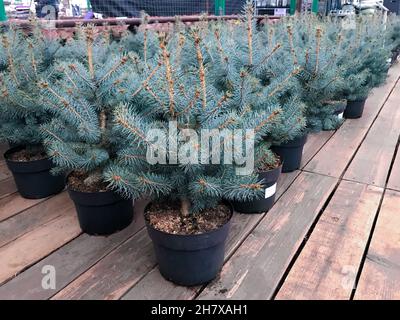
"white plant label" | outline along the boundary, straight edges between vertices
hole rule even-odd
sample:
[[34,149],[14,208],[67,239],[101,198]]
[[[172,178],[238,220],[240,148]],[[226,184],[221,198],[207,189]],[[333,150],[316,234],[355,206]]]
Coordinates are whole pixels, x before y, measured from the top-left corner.
[[265,189],[265,199],[267,199],[273,196],[276,192],[277,185],[275,182],[275,184]]
[[339,119],[343,119],[344,113],[345,112],[343,112],[339,114],[338,117]]

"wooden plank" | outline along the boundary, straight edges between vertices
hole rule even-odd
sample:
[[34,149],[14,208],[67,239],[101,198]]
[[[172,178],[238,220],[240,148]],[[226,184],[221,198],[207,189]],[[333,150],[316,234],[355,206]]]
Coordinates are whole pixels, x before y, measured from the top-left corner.
[[400,133],[400,110],[399,106],[400,102],[400,82],[395,88],[366,137],[346,172],[344,178],[350,180],[364,183],[381,187],[385,186],[392,161]]
[[381,208],[376,226],[368,252],[355,295],[355,299],[400,300],[400,217],[399,213],[400,205],[400,192],[387,190]]
[[375,216],[378,209],[383,192],[383,188],[347,181],[342,181],[326,209],[323,213],[305,246],[288,275],[276,298],[281,299],[316,300],[327,299],[340,300],[349,299],[355,284],[356,277],[367,243]]
[[400,74],[400,64],[397,64],[389,70],[389,76],[385,85],[381,87],[373,89],[366,102],[364,113],[363,117],[359,119],[347,120],[345,122],[311,161],[306,165],[305,170],[311,172],[318,173],[335,177],[340,177],[358,148],[366,134],[374,119],[380,110],[396,83]]
[[160,273],[157,267],[151,270],[147,275],[127,292],[122,298],[122,300],[190,300],[194,299],[197,294],[200,290],[202,286],[189,287],[185,287],[177,285],[171,282],[164,279]]
[[156,263],[153,251],[153,247],[147,233],[147,229],[143,229],[136,234],[122,245],[104,258],[53,297],[53,299],[59,300],[80,299],[117,299],[120,297],[154,267]]
[[10,242],[44,224],[60,216],[72,211],[74,207],[72,202],[69,198],[68,194],[64,192],[30,208],[17,215],[14,216],[0,223],[0,247],[1,247]]
[[[84,234],[81,235],[42,260],[16,277],[0,287],[0,300],[31,299],[49,299],[77,278],[111,252],[121,244],[139,231],[143,229],[144,223],[143,215],[135,212],[134,220],[130,226],[120,232],[107,237],[91,236]],[[43,289],[41,285],[41,280],[43,277],[42,268],[49,265],[54,266],[56,273],[56,289]]]
[[39,199],[28,199],[22,198],[18,193],[14,193],[6,197],[0,199],[0,221],[7,219],[21,212],[38,204],[47,200],[49,198]]
[[[171,300],[193,299],[200,290],[202,286],[193,287],[189,288],[176,285],[171,282],[165,280],[160,274],[157,267],[150,272],[125,294],[122,299],[127,300],[140,300],[144,299],[148,300],[153,299],[162,300],[166,299]],[[254,228],[264,215],[235,214],[232,219],[231,228],[226,246],[226,258],[232,255],[233,253],[242,242]],[[277,199],[287,190],[299,174],[299,170],[291,173],[282,174],[278,182]]]
[[200,299],[264,299],[271,298],[292,259],[317,216],[337,183],[337,179],[330,177],[303,172],[289,189],[275,205],[272,209],[246,239],[224,266],[220,276],[206,288],[200,295]]
[[400,191],[400,147],[397,152],[397,155],[395,161],[393,165],[392,170],[388,183],[387,188],[395,190]]
[[7,166],[5,162],[4,161],[0,161],[0,181],[4,180],[11,177],[11,172],[9,171]]
[[326,143],[330,138],[334,135],[335,131],[320,131],[322,132],[314,133],[310,133],[307,138],[307,141],[304,147],[301,165],[302,166],[299,167],[304,168],[307,164],[314,156]]
[[0,199],[1,199],[13,193],[17,192],[17,189],[13,178],[9,178],[2,181],[0,181]]
[[8,280],[23,270],[49,254],[61,246],[78,236],[81,232],[76,216],[75,212],[71,210],[69,214],[60,217],[26,234],[14,241],[1,248],[0,249],[0,284]]

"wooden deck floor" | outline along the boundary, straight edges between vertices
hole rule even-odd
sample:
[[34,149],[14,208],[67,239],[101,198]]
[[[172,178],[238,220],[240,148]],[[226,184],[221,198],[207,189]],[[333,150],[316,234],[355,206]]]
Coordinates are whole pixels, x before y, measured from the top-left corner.
[[[281,176],[277,202],[271,211],[263,215],[235,215],[226,252],[226,261],[220,276],[208,286],[187,288],[174,285],[161,277],[158,271],[151,243],[145,230],[142,216],[136,211],[134,223],[123,231],[108,237],[91,237],[80,232],[72,203],[65,192],[51,198],[31,201],[20,197],[3,161],[0,161],[0,299],[400,299],[400,154],[399,148],[400,124],[400,64],[392,68],[386,85],[373,91],[367,102],[363,119],[347,120],[338,131],[311,135],[305,147],[302,170]],[[56,268],[56,289],[44,290],[41,285],[42,269],[46,264]]]

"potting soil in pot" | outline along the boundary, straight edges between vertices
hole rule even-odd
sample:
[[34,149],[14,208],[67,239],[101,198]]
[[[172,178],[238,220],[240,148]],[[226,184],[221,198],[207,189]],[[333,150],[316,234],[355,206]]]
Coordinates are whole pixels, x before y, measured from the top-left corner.
[[107,187],[107,183],[106,183],[101,180],[97,180],[90,183],[85,183],[86,180],[87,182],[88,174],[79,172],[72,172],[68,177],[68,187],[72,190],[80,192],[89,193],[100,192],[104,192],[108,191]]
[[43,148],[39,147],[36,147],[29,150],[25,149],[19,150],[10,154],[8,157],[9,160],[17,162],[25,162],[41,160],[48,158],[48,156]]
[[219,205],[214,208],[209,208],[200,213],[192,214],[187,217],[182,217],[178,206],[174,206],[164,203],[155,203],[149,207],[146,213],[146,218],[149,224],[156,229],[171,234],[189,235],[200,234],[212,231],[219,228],[224,225],[229,221],[231,214],[230,208],[225,205]]

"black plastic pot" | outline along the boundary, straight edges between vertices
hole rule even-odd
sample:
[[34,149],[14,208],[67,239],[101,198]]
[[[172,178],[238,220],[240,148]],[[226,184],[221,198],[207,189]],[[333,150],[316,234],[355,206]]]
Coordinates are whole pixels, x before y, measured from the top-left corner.
[[4,155],[7,165],[13,176],[19,193],[23,197],[29,199],[36,199],[45,198],[51,195],[57,194],[63,190],[65,186],[65,175],[52,175],[50,171],[54,166],[54,165],[50,158],[26,162],[18,161],[13,161],[9,159],[12,154],[23,149],[24,149],[23,145],[9,149]]
[[179,285],[190,286],[199,285],[210,281],[215,278],[222,267],[224,259],[225,248],[225,244],[229,231],[231,219],[227,223],[218,229],[210,232],[196,235],[177,235],[165,233],[154,228],[146,222],[148,233],[153,242],[156,256],[159,266],[160,272],[164,278]]
[[300,168],[302,157],[303,149],[305,144],[307,140],[307,134],[297,138],[293,140],[283,144],[279,146],[272,146],[271,149],[273,152],[280,156],[280,157],[283,162],[282,172],[285,173],[294,171]]
[[77,212],[78,218],[82,231],[90,235],[108,235],[124,229],[132,223],[133,215],[133,201],[125,199],[113,191],[88,193],[75,191],[68,188],[69,197],[73,200]]
[[348,103],[346,109],[344,113],[344,117],[348,119],[356,119],[361,117],[362,116],[366,100],[365,98],[364,100],[352,101],[348,101]]
[[275,201],[276,190],[277,186],[277,182],[282,170],[282,164],[280,166],[272,170],[268,171],[259,173],[259,179],[264,179],[265,193],[265,198],[248,202],[242,202],[236,201],[232,202],[232,206],[236,212],[249,214],[252,213],[261,213],[269,211],[273,205]]

